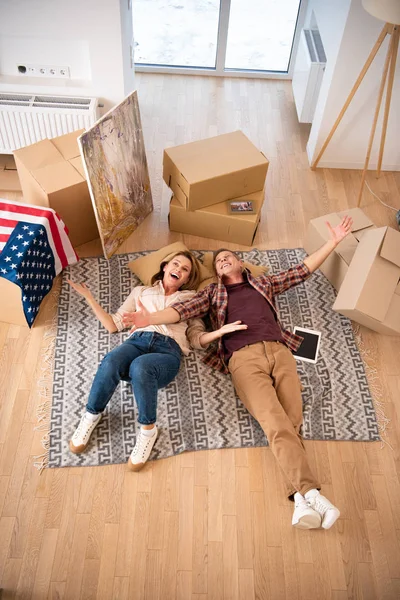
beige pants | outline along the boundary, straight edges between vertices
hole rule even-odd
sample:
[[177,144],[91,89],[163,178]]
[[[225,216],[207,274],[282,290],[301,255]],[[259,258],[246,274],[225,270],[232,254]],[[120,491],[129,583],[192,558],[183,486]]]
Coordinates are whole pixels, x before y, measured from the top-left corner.
[[299,432],[303,417],[300,381],[297,373],[295,360],[290,350],[281,342],[260,342],[245,347],[233,353],[229,363],[229,368],[237,394],[247,409],[260,424],[266,434],[271,449],[285,476],[288,496],[292,496],[296,490],[303,495],[311,489],[320,487],[313,474],[309,465],[301,436]]

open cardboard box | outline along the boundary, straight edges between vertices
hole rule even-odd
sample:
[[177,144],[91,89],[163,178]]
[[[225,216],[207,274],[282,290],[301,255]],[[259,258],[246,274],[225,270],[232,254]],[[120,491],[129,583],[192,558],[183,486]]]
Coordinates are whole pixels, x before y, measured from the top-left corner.
[[235,201],[253,201],[254,213],[248,213],[233,214],[230,210],[229,200],[193,211],[186,211],[174,195],[171,200],[169,218],[170,230],[179,232],[224,241],[251,246],[258,226],[265,194],[264,189],[235,199]]
[[86,181],[79,149],[77,139],[84,129],[49,140],[45,139],[32,145],[13,151],[23,194],[24,202],[31,204],[53,208],[61,217],[68,229],[69,236],[73,246],[78,246],[99,237],[98,229],[88,188]]
[[369,219],[361,209],[356,208],[341,212],[328,214],[311,220],[309,224],[304,245],[306,252],[310,254],[319,249],[329,238],[329,231],[326,224],[326,220],[334,227],[339,224],[345,215],[351,216],[353,220],[353,224],[351,232],[337,247],[325,261],[321,266],[320,269],[338,292],[346,275],[350,264],[361,240],[365,233],[375,227],[374,223]]
[[400,335],[400,233],[389,227],[383,227],[370,230],[364,234],[357,248],[333,306],[334,310],[367,327],[380,333],[391,335]]
[[9,191],[21,191],[21,187],[14,158],[12,155],[0,155],[0,190]]
[[165,149],[163,160],[163,178],[165,182],[172,190],[184,209],[192,211],[255,192],[263,189],[269,164],[267,159],[240,130],[207,139]]

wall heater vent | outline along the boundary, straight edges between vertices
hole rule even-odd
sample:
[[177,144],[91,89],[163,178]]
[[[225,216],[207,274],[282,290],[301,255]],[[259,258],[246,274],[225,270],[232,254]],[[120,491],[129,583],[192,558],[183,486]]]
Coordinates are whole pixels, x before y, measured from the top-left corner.
[[79,129],[91,127],[100,116],[99,111],[98,98],[67,97],[11,93],[0,93],[0,153],[10,153],[14,150],[34,143],[43,139],[56,137]]

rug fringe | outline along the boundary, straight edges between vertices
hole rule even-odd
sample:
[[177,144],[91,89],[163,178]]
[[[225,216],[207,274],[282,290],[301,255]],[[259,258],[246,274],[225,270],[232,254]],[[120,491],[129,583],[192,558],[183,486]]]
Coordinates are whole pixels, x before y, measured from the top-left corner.
[[381,438],[381,448],[388,446],[392,451],[393,449],[388,439],[388,431],[391,420],[387,416],[385,411],[384,392],[380,380],[379,374],[376,365],[376,358],[372,348],[366,346],[361,333],[361,326],[355,323],[352,323],[355,339],[364,363],[367,378],[372,396],[377,419],[379,433]]
[[33,465],[41,474],[44,469],[48,467],[50,446],[50,428],[51,418],[52,396],[53,371],[54,363],[55,346],[57,330],[57,309],[60,286],[60,281],[52,292],[49,301],[50,305],[49,309],[53,316],[45,322],[44,344],[42,348],[42,358],[39,377],[37,384],[37,389],[41,400],[37,408],[36,416],[37,422],[34,431],[44,431],[41,442],[44,452],[33,457],[34,461]]

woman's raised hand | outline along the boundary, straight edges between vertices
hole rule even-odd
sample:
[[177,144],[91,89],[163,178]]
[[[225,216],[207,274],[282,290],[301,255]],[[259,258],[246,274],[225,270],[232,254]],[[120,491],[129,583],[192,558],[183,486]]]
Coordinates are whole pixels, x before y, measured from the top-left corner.
[[91,292],[88,287],[84,283],[80,283],[74,282],[69,279],[66,279],[67,283],[72,287],[82,296],[87,300],[93,299],[93,296]]
[[244,324],[243,325],[241,321],[236,321],[231,323],[223,325],[218,331],[220,333],[220,337],[221,337],[226,334],[231,333],[235,331],[242,330],[244,330],[248,328],[248,326]]

